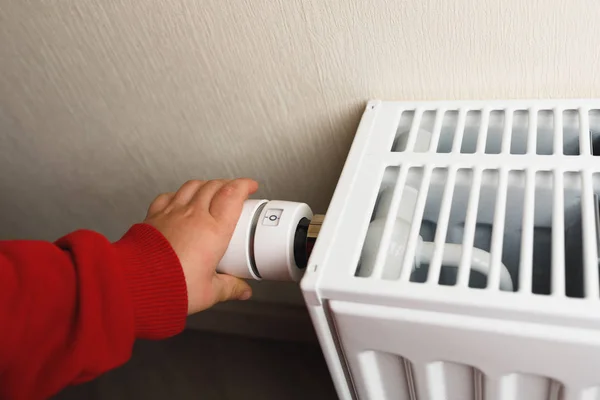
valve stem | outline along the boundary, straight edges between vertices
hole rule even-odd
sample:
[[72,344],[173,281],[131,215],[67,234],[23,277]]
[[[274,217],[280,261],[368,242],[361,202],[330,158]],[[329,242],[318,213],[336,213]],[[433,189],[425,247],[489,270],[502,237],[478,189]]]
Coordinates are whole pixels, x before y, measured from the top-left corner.
[[308,229],[306,243],[306,247],[308,258],[312,252],[315,243],[321,228],[323,222],[326,215],[319,214],[315,214],[310,222]]

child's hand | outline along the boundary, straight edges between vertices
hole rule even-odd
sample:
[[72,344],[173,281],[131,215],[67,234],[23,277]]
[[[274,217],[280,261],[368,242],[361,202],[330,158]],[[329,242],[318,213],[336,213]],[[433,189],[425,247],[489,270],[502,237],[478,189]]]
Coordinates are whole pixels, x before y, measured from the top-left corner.
[[245,300],[251,297],[251,289],[247,283],[240,279],[228,275],[216,273],[216,268],[227,248],[242,210],[243,202],[259,187],[255,181],[247,179],[234,180],[188,181],[175,193],[164,193],[158,196],[150,206],[145,221],[160,231],[170,243],[180,260],[185,277],[188,294],[188,315],[204,310],[219,302],[234,299]]

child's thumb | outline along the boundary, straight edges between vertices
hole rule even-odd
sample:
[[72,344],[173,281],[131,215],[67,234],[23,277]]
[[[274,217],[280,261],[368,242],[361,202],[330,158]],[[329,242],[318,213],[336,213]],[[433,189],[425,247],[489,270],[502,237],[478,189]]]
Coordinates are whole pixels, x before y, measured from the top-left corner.
[[233,276],[225,274],[216,274],[214,281],[215,289],[217,296],[217,301],[222,302],[230,300],[248,300],[252,294],[252,288],[243,280]]

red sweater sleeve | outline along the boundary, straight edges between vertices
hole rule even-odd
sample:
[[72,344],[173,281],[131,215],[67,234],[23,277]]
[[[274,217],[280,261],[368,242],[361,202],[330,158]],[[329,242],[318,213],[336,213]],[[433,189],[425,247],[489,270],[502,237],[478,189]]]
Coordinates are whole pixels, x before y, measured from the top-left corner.
[[133,226],[118,242],[112,243],[97,233],[89,231],[76,231],[53,243],[37,241],[0,241],[0,399],[38,399],[50,397],[69,384],[87,381],[126,362],[130,356],[135,338],[161,339],[174,335],[183,330],[187,311],[187,296],[185,280],[178,258],[165,238],[151,226],[143,224]]

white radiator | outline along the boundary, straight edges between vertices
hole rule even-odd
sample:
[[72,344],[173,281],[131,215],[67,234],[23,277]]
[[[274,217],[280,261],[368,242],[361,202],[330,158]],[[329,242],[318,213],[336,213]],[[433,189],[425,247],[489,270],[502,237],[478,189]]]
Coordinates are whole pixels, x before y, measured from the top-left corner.
[[548,101],[432,102],[370,102],[367,106],[308,265],[301,286],[340,398],[344,399],[525,400],[600,400],[600,301],[598,264],[598,198],[600,191],[600,157],[594,156],[596,139],[600,137],[600,101]]

